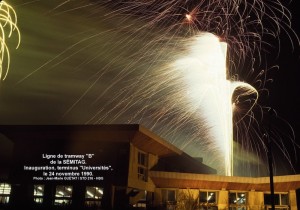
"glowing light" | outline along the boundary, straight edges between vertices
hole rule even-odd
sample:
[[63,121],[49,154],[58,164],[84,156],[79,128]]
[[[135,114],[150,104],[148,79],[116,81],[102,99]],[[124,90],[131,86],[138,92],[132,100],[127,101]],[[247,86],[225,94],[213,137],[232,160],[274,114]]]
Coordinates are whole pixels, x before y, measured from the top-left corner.
[[[233,111],[232,97],[233,91],[237,88],[243,87],[247,90],[243,94],[248,95],[255,93],[258,98],[258,93],[251,85],[241,82],[232,82],[226,79],[226,52],[227,47],[225,43],[220,42],[216,36],[208,33],[203,34],[195,37],[190,41],[188,53],[174,63],[174,68],[185,73],[185,80],[189,87],[188,91],[189,98],[196,107],[200,107],[207,122],[211,127],[211,131],[213,134],[213,138],[216,142],[216,144],[223,153],[225,174],[231,176],[233,172],[233,124],[232,109]],[[249,111],[255,105],[257,98],[256,99]]]
[[210,193],[207,199],[207,201],[211,201],[209,200],[213,197],[214,193]]
[[[232,173],[232,118],[232,110],[240,111],[239,98],[235,100],[233,106],[231,98],[234,91],[242,92],[238,97],[253,95],[250,105],[238,120],[242,121],[246,116],[248,121],[240,127],[246,131],[236,134],[239,142],[255,142],[242,144],[244,150],[265,148],[260,136],[260,128],[252,128],[253,122],[257,123],[251,112],[257,100],[258,93],[252,86],[238,80],[258,81],[257,88],[264,89],[268,80],[266,71],[261,71],[253,67],[260,64],[262,48],[269,45],[264,39],[272,38],[277,39],[280,32],[294,32],[290,27],[290,14],[280,0],[270,1],[259,0],[251,1],[218,1],[154,0],[150,1],[132,0],[122,0],[118,1],[105,0],[89,5],[87,14],[92,18],[97,18],[91,24],[96,23],[95,31],[85,31],[83,36],[78,36],[78,40],[46,63],[29,74],[23,81],[42,69],[49,68],[71,62],[64,62],[82,53],[86,60],[75,67],[83,70],[96,67],[99,72],[93,72],[91,83],[74,102],[66,112],[64,117],[84,104],[89,100],[95,109],[90,114],[86,123],[140,123],[182,149],[187,148],[191,142],[197,142],[198,146],[194,154],[203,155],[205,163],[223,173],[222,169],[218,167],[219,159],[210,153],[215,151],[215,145],[222,153],[227,176]],[[63,6],[71,5],[72,10],[57,7],[54,11],[60,14],[73,10],[87,8],[85,4],[74,7],[71,0]],[[226,45],[213,35],[199,36],[203,32],[209,32],[222,38],[228,45],[228,60],[227,64],[230,71],[226,71]],[[202,134],[208,130],[213,133],[213,139]],[[187,43],[189,51],[182,47],[183,43]],[[98,29],[101,24],[106,26],[103,30]],[[202,119],[201,113],[205,114],[205,123]],[[258,129],[250,134],[250,129]],[[104,14],[99,19],[99,14]],[[264,107],[259,107],[263,112]]]
[[12,7],[4,1],[1,1],[0,4],[0,80],[4,80],[6,77],[8,73],[10,64],[10,55],[8,47],[6,43],[6,35],[9,39],[11,37],[14,31],[17,33],[18,38],[18,42],[16,48],[18,48],[20,43],[20,34],[19,30],[17,26],[17,17],[16,13]]
[[98,192],[102,195],[103,195],[103,190],[99,189],[98,188]]
[[186,18],[189,22],[190,21],[192,20],[192,16],[190,14],[186,14]]
[[87,191],[87,193],[90,197],[94,197],[94,193],[93,195],[90,191]]

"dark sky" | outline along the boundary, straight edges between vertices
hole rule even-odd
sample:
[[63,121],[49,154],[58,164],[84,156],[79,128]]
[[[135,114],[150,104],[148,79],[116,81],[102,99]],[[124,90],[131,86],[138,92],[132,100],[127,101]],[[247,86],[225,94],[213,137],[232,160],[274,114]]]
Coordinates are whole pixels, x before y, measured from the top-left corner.
[[[293,129],[295,133],[295,139],[298,145],[300,142],[300,120],[299,122],[300,114],[300,90],[299,86],[300,66],[300,52],[299,45],[295,44],[294,48],[293,50],[286,36],[282,37],[282,47],[280,55],[278,59],[279,70],[277,70],[271,74],[274,81],[269,87],[270,93],[269,102],[272,108],[273,108],[277,111],[279,116],[289,122]],[[300,16],[297,10],[300,6],[299,1],[293,1],[289,7],[292,14],[292,28],[294,29],[296,34],[300,35]],[[297,172],[300,173],[300,169],[299,158],[298,159],[298,163],[295,164]],[[291,143],[287,143],[288,147],[291,148]],[[298,152],[297,156],[300,157],[298,148]]]
[[[218,155],[218,148],[210,141],[211,137],[207,132],[211,127],[205,123],[205,117],[198,113],[199,107],[192,111],[183,94],[186,87],[182,81],[182,75],[173,72],[169,73],[170,67],[166,64],[181,56],[186,49],[182,46],[182,41],[171,41],[161,35],[161,30],[153,28],[147,29],[144,22],[138,21],[134,17],[115,16],[111,8],[88,6],[92,1],[71,1],[61,5],[61,1],[33,1],[11,0],[10,2],[14,7],[18,15],[18,23],[21,33],[21,47],[15,51],[16,35],[14,34],[8,42],[11,52],[11,66],[7,79],[0,84],[0,124],[83,124],[112,123],[139,123],[187,151],[193,156],[204,156],[204,162],[214,167],[218,167]],[[279,68],[274,68],[268,72],[267,80],[272,79],[272,83],[268,82],[265,88],[269,90],[269,96],[262,94],[262,105],[275,109],[278,116],[271,124],[278,137],[277,141],[289,150],[290,160],[300,174],[299,161],[296,165],[292,144],[293,134],[288,124],[292,126],[295,133],[295,141],[300,142],[299,105],[299,45],[293,34],[294,51],[285,34],[279,38],[281,51],[276,61],[271,50],[268,62],[271,66],[279,64]],[[292,26],[296,34],[300,34],[300,16],[296,12],[297,4],[296,0],[289,6],[293,15]],[[279,173],[292,173],[286,163],[286,159],[280,156],[283,160],[279,166]],[[256,155],[246,155],[240,159],[257,161]],[[258,137],[252,133],[246,135],[252,136],[254,142]],[[253,153],[259,153],[259,143]],[[135,28],[142,28],[138,33]],[[274,47],[275,55],[278,49]]]

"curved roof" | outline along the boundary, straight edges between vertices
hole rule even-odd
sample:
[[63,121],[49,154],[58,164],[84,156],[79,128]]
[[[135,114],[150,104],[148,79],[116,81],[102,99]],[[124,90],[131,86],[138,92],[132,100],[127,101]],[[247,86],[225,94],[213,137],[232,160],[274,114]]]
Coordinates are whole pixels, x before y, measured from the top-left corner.
[[[186,188],[201,189],[220,190],[224,189],[229,190],[234,190],[249,191],[253,190],[258,191],[270,191],[270,182],[269,177],[243,177],[212,175],[202,174],[180,173],[168,172],[150,171],[149,174],[156,187],[163,188]],[[280,192],[286,192],[290,190],[295,190],[300,188],[300,175],[289,175],[285,176],[274,176],[274,187],[275,191]]]

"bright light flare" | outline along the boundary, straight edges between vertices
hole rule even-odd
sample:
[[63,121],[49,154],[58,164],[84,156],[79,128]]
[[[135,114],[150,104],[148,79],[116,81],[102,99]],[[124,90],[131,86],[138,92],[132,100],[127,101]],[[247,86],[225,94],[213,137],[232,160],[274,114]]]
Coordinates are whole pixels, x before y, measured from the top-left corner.
[[12,7],[4,1],[1,1],[0,4],[0,80],[4,80],[6,77],[8,73],[10,64],[10,53],[8,47],[6,43],[6,37],[10,38],[12,36],[13,32],[17,32],[18,42],[16,48],[18,48],[20,43],[20,32],[17,26],[17,17],[16,13]]
[[[188,53],[174,63],[174,67],[180,71],[184,71],[185,80],[188,85],[188,93],[189,99],[194,106],[201,107],[202,112],[211,128],[212,135],[223,157],[225,174],[229,176],[233,175],[233,122],[233,118],[232,109],[233,111],[232,95],[236,88],[243,87],[246,91],[240,94],[249,95],[255,93],[256,97],[258,97],[258,93],[251,85],[241,82],[232,82],[227,80],[226,69],[226,57],[227,45],[219,41],[217,37],[208,33],[204,33],[204,34],[194,37],[189,44],[189,49]],[[250,111],[255,104],[257,99],[256,99],[249,111]]]
[[190,14],[186,14],[186,18],[190,23],[192,20],[192,16]]

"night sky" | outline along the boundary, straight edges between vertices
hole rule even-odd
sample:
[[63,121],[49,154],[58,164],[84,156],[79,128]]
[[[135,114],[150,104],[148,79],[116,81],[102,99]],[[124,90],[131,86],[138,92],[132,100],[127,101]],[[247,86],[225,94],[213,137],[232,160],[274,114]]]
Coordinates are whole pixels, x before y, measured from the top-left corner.
[[[15,33],[8,41],[8,45],[11,51],[11,65],[7,79],[0,83],[0,124],[87,124],[110,123],[139,123],[170,141],[193,156],[204,156],[204,162],[213,167],[218,167],[218,155],[211,155],[219,152],[213,150],[214,145],[210,142],[209,125],[205,125],[205,117],[196,115],[197,109],[190,113],[181,107],[190,106],[182,98],[184,87],[180,74],[166,74],[170,67],[166,63],[179,57],[185,49],[178,40],[167,41],[161,34],[162,29],[150,28],[143,28],[145,23],[133,17],[113,15],[114,8],[94,6],[96,1],[76,1],[63,4],[59,1],[32,1],[8,0],[18,14],[18,25],[21,32],[21,44],[18,50],[14,49],[17,37]],[[280,50],[279,57],[275,58],[279,48],[269,48],[270,55],[266,55],[267,62],[263,61],[262,66],[256,67],[258,72],[268,63],[267,82],[265,86],[269,93],[264,92],[259,100],[263,107],[270,107],[276,111],[278,117],[273,117],[270,124],[281,139],[276,142],[283,142],[297,173],[300,173],[300,159],[296,163],[296,156],[300,156],[299,147],[295,150],[299,153],[294,154],[291,138],[300,144],[299,131],[300,106],[299,87],[300,48],[294,35],[289,31],[293,40],[294,50],[284,31],[280,37]],[[292,27],[296,34],[300,35],[300,16],[296,10],[299,4],[296,0],[287,6],[292,13]],[[277,169],[278,174],[294,174],[284,158],[279,155],[283,161],[279,161]],[[254,77],[244,79],[241,74],[241,79],[251,83]],[[289,125],[290,124],[295,133],[295,139]],[[134,28],[142,28],[138,33]],[[275,145],[274,151],[280,153]],[[262,120],[266,128],[266,120]],[[269,68],[276,65],[280,67]],[[259,153],[257,148],[254,153]]]
[[[299,72],[300,68],[300,52],[299,45],[295,45],[294,49],[292,49],[288,41],[287,37],[282,38],[282,47],[280,55],[278,59],[279,70],[274,72],[271,74],[274,81],[269,87],[270,93],[269,99],[268,103],[270,103],[271,107],[277,111],[279,116],[286,120],[293,128],[295,133],[296,141],[299,145],[300,141],[300,124],[299,120],[300,116],[300,109],[299,111],[300,103],[300,92],[299,83],[298,79],[300,74]],[[292,24],[293,28],[299,37],[300,31],[300,16],[297,10],[299,7],[299,1],[293,1],[289,7],[292,14]],[[300,163],[298,157],[298,162],[294,164],[298,174],[300,172]],[[298,148],[298,153],[296,156],[300,157]],[[291,148],[291,143],[287,145]]]

